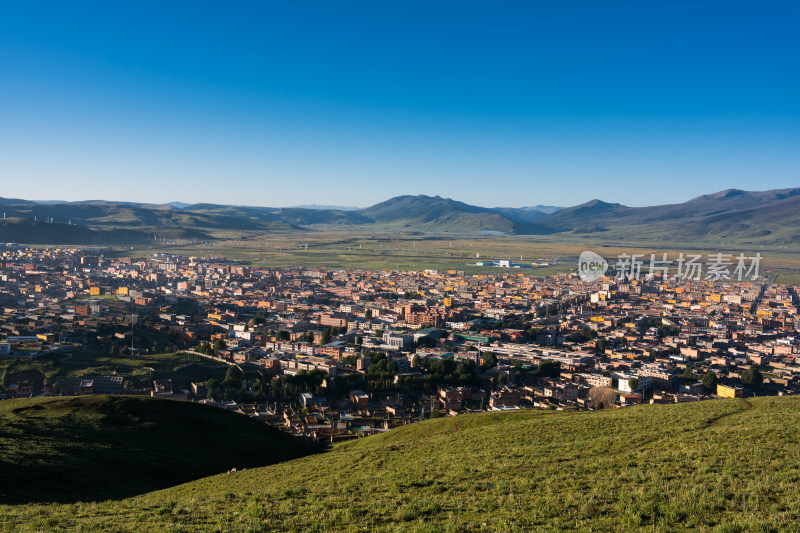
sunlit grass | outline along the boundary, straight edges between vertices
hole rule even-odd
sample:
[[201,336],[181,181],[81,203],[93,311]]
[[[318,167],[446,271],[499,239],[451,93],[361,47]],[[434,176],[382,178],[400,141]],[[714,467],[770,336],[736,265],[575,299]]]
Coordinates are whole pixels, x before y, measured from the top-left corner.
[[800,421],[800,400],[793,398],[761,398],[744,400],[722,400],[672,406],[647,406],[591,413],[539,412],[469,415],[414,424],[385,434],[339,445],[330,452],[268,467],[212,477],[124,501],[92,504],[10,507],[0,508],[0,516],[7,529],[38,529],[45,523],[50,529],[196,531],[323,531],[634,530],[669,531],[695,529],[730,531],[781,531],[796,527],[800,512],[796,489],[800,476],[800,452],[796,444]]
[[22,359],[4,358],[0,360],[0,377],[27,370],[37,370],[44,374],[48,383],[54,383],[57,379],[115,375],[120,376],[134,388],[148,387],[152,379],[172,379],[176,386],[186,387],[192,380],[213,378],[222,379],[226,370],[226,366],[199,356],[181,353],[144,354],[134,357],[123,355],[112,355],[95,351],[74,350],[68,353],[59,353],[42,356],[35,359]]

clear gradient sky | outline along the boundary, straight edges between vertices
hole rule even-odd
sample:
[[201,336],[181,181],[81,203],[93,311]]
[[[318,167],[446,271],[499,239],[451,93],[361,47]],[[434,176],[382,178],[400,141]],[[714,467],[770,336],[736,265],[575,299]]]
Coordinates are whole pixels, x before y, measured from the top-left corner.
[[2,2],[0,10],[0,196],[33,199],[209,202],[277,206],[317,203],[364,206],[401,194],[436,194],[483,206],[574,205],[595,198],[635,205],[678,202],[727,188],[754,190],[800,186],[800,2],[608,1],[282,2],[119,2]]

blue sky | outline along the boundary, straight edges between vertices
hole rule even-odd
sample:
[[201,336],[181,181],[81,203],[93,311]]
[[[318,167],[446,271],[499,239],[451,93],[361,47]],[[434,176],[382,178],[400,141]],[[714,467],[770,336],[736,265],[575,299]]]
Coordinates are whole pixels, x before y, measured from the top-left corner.
[[797,2],[595,1],[587,2],[106,2],[4,2],[0,12],[0,196],[36,199],[105,199],[153,202],[179,201],[279,206],[315,203],[364,206],[401,194],[437,194],[484,206],[573,205],[595,198],[635,205],[676,202],[727,188],[755,190],[800,186],[800,68],[800,6]]

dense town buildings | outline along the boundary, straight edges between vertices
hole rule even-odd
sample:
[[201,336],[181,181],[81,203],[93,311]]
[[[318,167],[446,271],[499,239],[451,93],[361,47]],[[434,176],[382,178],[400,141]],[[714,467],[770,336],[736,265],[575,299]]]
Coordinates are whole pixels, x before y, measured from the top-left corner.
[[[224,259],[158,255],[131,260],[102,250],[3,248],[0,257],[0,361],[30,361],[24,372],[4,372],[3,398],[45,394],[140,393],[205,401],[244,412],[309,437],[334,440],[357,434],[369,434],[436,414],[525,407],[572,409],[620,407],[644,402],[680,402],[755,394],[793,394],[799,389],[798,295],[794,286],[774,285],[762,279],[742,282],[723,279],[694,281],[660,277],[638,280],[603,278],[588,284],[574,275],[537,276],[530,270],[468,275],[460,271],[337,270],[317,268],[254,268]],[[133,386],[122,376],[97,374],[89,369],[79,378],[53,379],[35,369],[41,358],[67,357],[75,350],[134,358],[144,353],[185,352],[237,369],[241,378],[220,384],[206,378],[183,383],[169,379],[154,380],[145,388]]]

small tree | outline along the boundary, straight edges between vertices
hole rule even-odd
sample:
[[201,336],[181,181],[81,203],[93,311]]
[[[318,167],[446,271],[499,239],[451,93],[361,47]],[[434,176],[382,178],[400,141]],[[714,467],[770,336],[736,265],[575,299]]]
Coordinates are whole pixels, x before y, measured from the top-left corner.
[[236,366],[229,366],[226,372],[224,381],[228,382],[237,381],[241,381],[243,377],[242,371]]
[[747,387],[756,388],[760,387],[763,382],[763,375],[754,365],[749,368],[744,370],[741,374],[741,381],[743,385]]
[[711,391],[715,391],[718,379],[715,373],[710,372],[703,375],[701,379],[704,386],[707,390]]
[[596,409],[610,408],[616,401],[616,394],[613,389],[606,387],[593,387],[589,390],[588,397],[591,405]]
[[628,383],[628,385],[631,391],[635,392],[637,389],[639,384],[639,380],[636,378],[629,378]]
[[541,361],[537,367],[537,371],[539,375],[543,377],[556,378],[560,376],[561,368],[560,363],[556,361]]
[[605,353],[606,346],[606,342],[605,339],[599,338],[595,343],[595,349],[598,354],[601,354]]
[[483,366],[486,368],[492,368],[497,366],[498,360],[493,352],[484,352],[482,356],[483,362]]
[[217,380],[212,379],[206,380],[207,398],[214,400],[216,396],[216,390],[218,386]]
[[271,379],[270,384],[271,393],[274,398],[279,398],[281,391],[281,382],[280,378],[276,376]]
[[226,349],[226,344],[223,340],[219,339],[214,342],[213,349],[213,351],[214,355],[218,355],[221,351]]

